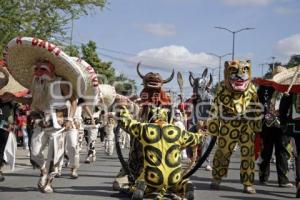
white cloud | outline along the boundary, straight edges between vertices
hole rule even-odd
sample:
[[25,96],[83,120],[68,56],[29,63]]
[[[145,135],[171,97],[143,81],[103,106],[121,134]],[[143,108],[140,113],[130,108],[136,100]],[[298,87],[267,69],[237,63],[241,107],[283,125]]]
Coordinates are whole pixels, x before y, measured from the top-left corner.
[[275,47],[278,52],[284,55],[289,56],[296,54],[300,54],[300,33],[298,33],[286,38],[282,39],[278,41]]
[[149,33],[153,34],[153,35],[162,37],[175,35],[176,34],[176,30],[174,25],[170,24],[154,23],[151,23],[147,24],[141,25],[142,30]]
[[142,61],[143,64],[150,66],[157,66],[157,68],[164,69],[176,68],[181,69],[197,68],[205,66],[209,67],[218,66],[218,59],[215,57],[207,54],[203,52],[197,53],[192,53],[186,48],[182,46],[170,45],[172,46],[167,46],[159,48],[154,49],[150,49],[142,51],[137,54],[137,57],[133,58],[134,61]]
[[281,15],[292,15],[299,14],[299,10],[294,9],[290,8],[282,7],[278,7],[274,9],[274,12]]
[[265,6],[270,4],[276,0],[220,0],[224,3],[231,6]]

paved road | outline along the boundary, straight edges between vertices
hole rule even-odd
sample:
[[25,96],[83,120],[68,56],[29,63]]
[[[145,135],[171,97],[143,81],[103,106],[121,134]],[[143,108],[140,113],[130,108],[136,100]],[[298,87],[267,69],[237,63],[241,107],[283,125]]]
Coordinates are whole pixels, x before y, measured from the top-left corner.
[[[69,170],[64,169],[63,176],[54,180],[54,185],[55,193],[51,194],[45,194],[41,193],[37,190],[38,170],[34,170],[30,167],[26,153],[23,149],[19,148],[16,162],[17,166],[16,170],[7,174],[5,182],[0,183],[0,200],[30,200],[34,199],[53,200],[83,200],[130,199],[130,198],[123,196],[112,190],[112,181],[120,168],[120,164],[115,153],[112,157],[104,156],[102,144],[97,143],[97,162],[90,164],[86,164],[82,163],[79,172],[80,178],[75,180],[69,179]],[[250,200],[285,199],[295,198],[295,188],[279,188],[276,183],[276,177],[273,165],[269,185],[265,186],[256,185],[257,194],[253,195],[244,194],[241,192],[242,186],[239,181],[239,152],[233,155],[228,177],[224,180],[219,191],[213,191],[209,189],[211,173],[201,169],[192,177],[195,187],[195,199],[200,200],[238,199]],[[84,152],[82,152],[81,160],[83,161],[84,157]],[[293,180],[293,172],[290,173],[291,180]],[[258,176],[256,173],[256,180]]]

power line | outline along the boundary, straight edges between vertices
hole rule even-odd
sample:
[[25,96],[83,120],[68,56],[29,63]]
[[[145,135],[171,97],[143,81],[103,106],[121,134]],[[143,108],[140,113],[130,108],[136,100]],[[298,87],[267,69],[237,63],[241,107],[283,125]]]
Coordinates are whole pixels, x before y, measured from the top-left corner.
[[202,65],[202,66],[200,67],[205,67],[207,66],[203,66],[203,65],[203,63],[191,62],[187,62],[180,60],[158,58],[147,56],[140,56],[136,54],[123,51],[115,50],[110,49],[101,47],[97,47],[97,48],[102,50],[105,51],[118,54],[129,56],[140,57],[150,59],[160,60],[161,61],[169,64],[173,64],[175,62],[183,64],[192,65]]
[[[119,57],[114,56],[102,53],[97,52],[101,55],[101,56],[106,57],[110,59],[119,61],[125,63],[133,64],[137,65],[137,62],[130,60]],[[168,69],[167,69],[160,67],[155,66],[146,64],[142,64],[143,66],[153,69],[159,69],[159,70],[168,72],[170,70]],[[188,71],[189,70],[185,70],[179,69],[181,70],[177,70],[179,71],[186,74],[189,74],[189,71],[193,71],[196,69],[192,69]],[[194,74],[196,74],[200,76],[202,75],[202,73],[194,72]],[[209,70],[214,71],[215,69],[210,68],[208,67]]]

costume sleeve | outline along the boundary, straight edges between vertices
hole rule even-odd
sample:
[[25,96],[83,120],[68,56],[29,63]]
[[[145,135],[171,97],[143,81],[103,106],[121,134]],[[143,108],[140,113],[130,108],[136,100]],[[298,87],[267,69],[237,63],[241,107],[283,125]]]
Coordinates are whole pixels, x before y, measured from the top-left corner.
[[208,133],[209,134],[213,136],[218,136],[219,134],[220,121],[219,116],[219,105],[218,100],[219,92],[221,91],[221,87],[220,85],[217,89],[216,95],[215,96],[210,110],[209,117],[207,121]]
[[252,89],[254,92],[252,98],[253,106],[251,106],[254,111],[254,123],[253,130],[256,134],[257,133],[262,131],[262,121],[264,109],[264,106],[259,100],[258,94],[257,94],[255,86],[252,83],[251,85]]
[[186,131],[187,130],[182,130],[180,141],[180,144],[182,148],[184,148],[197,145],[201,143],[202,140],[201,139],[204,134],[201,132],[202,133],[197,132],[199,133],[194,133]]
[[131,136],[135,137],[139,137],[142,131],[143,125],[142,123],[137,121],[137,120],[132,119],[131,115],[127,109],[125,108],[127,107],[123,107],[120,109],[119,118],[119,123],[120,127],[126,131],[126,132],[130,133]]
[[281,126],[285,127],[288,121],[289,115],[288,117],[289,113],[289,109],[291,109],[292,101],[292,95],[286,96],[288,95],[284,95],[281,100],[280,102],[279,111],[279,115]]

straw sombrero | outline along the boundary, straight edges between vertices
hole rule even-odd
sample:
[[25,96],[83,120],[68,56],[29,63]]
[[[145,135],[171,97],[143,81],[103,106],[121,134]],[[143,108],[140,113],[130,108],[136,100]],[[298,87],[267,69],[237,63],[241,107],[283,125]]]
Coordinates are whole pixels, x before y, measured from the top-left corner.
[[267,79],[258,78],[254,81],[260,85],[270,86],[274,87],[277,91],[282,92],[286,92],[299,93],[300,91],[300,65],[287,69],[281,70],[272,77],[273,78]]
[[99,99],[98,106],[106,108],[109,108],[114,102],[116,98],[117,94],[115,87],[112,86],[107,84],[100,84],[99,86],[100,94]]
[[9,73],[7,69],[3,60],[0,60],[0,95],[4,94],[6,92],[16,93],[23,92],[28,92],[28,90],[19,84]]
[[97,74],[92,66],[85,61],[81,59],[76,57],[72,57],[72,58],[80,68],[82,71],[84,76],[81,78],[84,78],[77,83],[80,84],[80,81],[84,81],[86,83],[86,87],[84,93],[80,94],[79,93],[79,97],[83,98],[86,102],[95,103],[99,94],[99,84],[97,76]]
[[44,59],[50,61],[55,67],[55,74],[63,78],[71,83],[74,91],[78,94],[85,92],[86,85],[86,81],[81,81],[78,88],[78,79],[83,78],[84,76],[82,71],[73,59],[61,50],[58,46],[47,41],[35,38],[29,37],[17,37],[10,41],[5,49],[3,54],[8,70],[14,78],[17,81],[26,88],[31,88],[33,73],[33,67],[37,61]]
[[[27,93],[28,91],[28,89],[27,89],[21,85],[9,74],[8,82],[7,85],[4,86],[0,91],[0,95],[4,94],[5,92],[9,92],[15,94],[21,92]],[[7,70],[3,68],[3,70],[6,70],[8,74],[8,71]],[[1,74],[0,76],[2,76]]]

